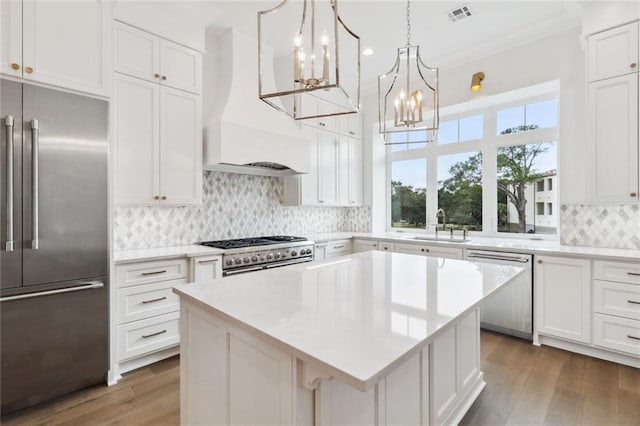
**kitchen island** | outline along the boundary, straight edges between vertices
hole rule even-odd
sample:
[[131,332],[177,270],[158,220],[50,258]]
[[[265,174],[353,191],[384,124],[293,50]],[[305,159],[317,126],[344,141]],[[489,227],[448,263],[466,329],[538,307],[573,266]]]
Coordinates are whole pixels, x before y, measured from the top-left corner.
[[370,251],[316,263],[302,264],[175,287],[181,299],[181,424],[451,424],[459,421],[485,385],[480,367],[478,303],[509,283],[523,268],[403,254]]

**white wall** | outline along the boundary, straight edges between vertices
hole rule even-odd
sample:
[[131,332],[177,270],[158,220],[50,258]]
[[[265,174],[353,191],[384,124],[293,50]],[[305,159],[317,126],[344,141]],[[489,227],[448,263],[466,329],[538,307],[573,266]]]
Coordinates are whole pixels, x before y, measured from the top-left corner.
[[[444,107],[525,87],[554,80],[560,80],[560,96],[559,111],[560,136],[558,169],[560,177],[560,204],[586,201],[584,143],[586,138],[585,125],[585,58],[581,40],[581,28],[574,28],[558,35],[537,41],[524,46],[480,59],[459,67],[440,70],[440,106]],[[365,145],[370,151],[365,156],[365,161],[369,161],[370,173],[364,180],[372,182],[364,188],[370,192],[365,199],[372,201],[373,231],[384,231],[384,220],[375,220],[384,214],[385,203],[384,167],[380,167],[380,145],[378,136],[373,131],[371,135],[364,134],[373,143]],[[377,122],[377,99],[365,99],[363,103],[365,119],[365,133]],[[481,92],[470,92],[469,87],[472,74],[482,70],[486,75]]]

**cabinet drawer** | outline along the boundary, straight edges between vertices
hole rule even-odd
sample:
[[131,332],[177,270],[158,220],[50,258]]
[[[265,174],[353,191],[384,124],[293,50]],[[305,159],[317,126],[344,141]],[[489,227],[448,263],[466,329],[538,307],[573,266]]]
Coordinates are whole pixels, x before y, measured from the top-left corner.
[[188,264],[186,259],[185,258],[175,259],[134,263],[116,266],[116,271],[118,287],[125,287],[129,286],[163,281],[176,280],[188,277]]
[[640,284],[640,263],[611,262],[599,261],[594,261],[594,279],[600,280],[621,282],[633,284]]
[[152,317],[159,315],[177,311],[179,310],[179,297],[172,290],[173,286],[186,283],[188,279],[180,279],[136,286],[122,288],[117,290],[118,323],[121,324]]
[[351,253],[351,240],[340,240],[338,241],[331,241],[327,243],[326,252],[325,252],[327,256],[336,256],[344,254],[348,254]]
[[372,250],[377,250],[378,248],[378,243],[377,241],[367,240],[357,240],[357,239],[353,241],[354,252],[360,252]]
[[595,313],[593,322],[594,330],[594,344],[603,347],[623,352],[640,357],[640,321],[600,314]]
[[395,245],[394,243],[384,242],[379,242],[378,245],[378,250],[383,251],[387,251],[391,252],[395,251]]
[[179,322],[180,312],[178,311],[144,320],[132,322],[118,327],[118,359],[122,360],[141,355],[175,345],[179,343]]
[[594,311],[600,313],[614,315],[631,319],[640,320],[640,286],[629,284],[595,280],[594,283]]

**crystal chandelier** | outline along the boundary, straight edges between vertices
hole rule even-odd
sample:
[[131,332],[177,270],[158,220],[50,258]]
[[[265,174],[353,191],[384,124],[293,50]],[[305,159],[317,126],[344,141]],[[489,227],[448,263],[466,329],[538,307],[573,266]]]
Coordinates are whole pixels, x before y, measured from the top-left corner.
[[425,65],[421,58],[419,46],[411,46],[410,2],[407,1],[406,15],[407,29],[407,42],[404,47],[398,48],[395,64],[390,71],[378,77],[379,132],[383,137],[386,144],[403,144],[432,142],[436,139],[439,123],[438,82],[438,69]]
[[292,1],[284,0],[274,8],[258,12],[259,99],[297,120],[347,114],[358,112],[360,100],[360,38],[347,27],[338,14],[338,0],[314,0]]

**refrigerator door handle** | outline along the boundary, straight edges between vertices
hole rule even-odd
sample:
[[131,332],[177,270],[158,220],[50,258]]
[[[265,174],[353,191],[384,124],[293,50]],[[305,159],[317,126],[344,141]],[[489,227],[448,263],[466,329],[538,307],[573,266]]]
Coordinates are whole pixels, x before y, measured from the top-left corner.
[[85,290],[96,289],[104,287],[104,283],[101,281],[89,281],[77,286],[60,289],[17,295],[0,298],[0,302],[6,302],[15,300],[26,299],[51,295]]
[[31,247],[34,251],[39,249],[39,170],[39,121],[36,119],[32,119],[30,123],[31,124],[32,146],[32,208],[32,240]]
[[14,251],[15,247],[13,227],[14,227],[13,212],[13,200],[14,196],[13,191],[13,154],[14,132],[14,117],[10,115],[6,115],[5,118],[6,136],[7,146],[6,169],[7,191],[6,211],[7,221],[6,237],[7,239],[5,249],[8,253]]

